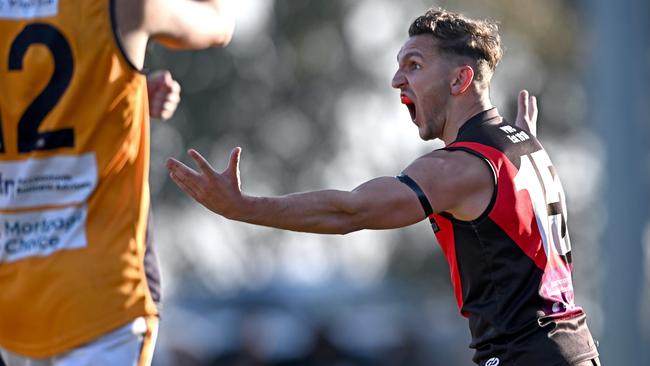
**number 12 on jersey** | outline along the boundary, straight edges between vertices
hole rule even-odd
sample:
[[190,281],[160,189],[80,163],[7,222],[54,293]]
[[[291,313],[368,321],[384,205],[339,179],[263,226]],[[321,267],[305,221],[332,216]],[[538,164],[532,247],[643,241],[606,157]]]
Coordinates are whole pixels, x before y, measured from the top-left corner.
[[[69,44],[62,33],[50,24],[40,23],[34,23],[26,26],[16,37],[12,43],[10,49],[7,68],[9,72],[29,72],[23,68],[24,57],[31,46],[39,44],[47,47],[51,53],[54,61],[54,70],[47,85],[25,110],[18,123],[18,153],[28,153],[35,150],[46,150],[74,146],[74,134],[72,128],[67,128],[43,132],[38,131],[41,124],[50,111],[55,107],[69,85],[72,78],[74,67],[72,52]],[[0,153],[6,151],[6,142],[2,134],[2,128],[0,124]]]

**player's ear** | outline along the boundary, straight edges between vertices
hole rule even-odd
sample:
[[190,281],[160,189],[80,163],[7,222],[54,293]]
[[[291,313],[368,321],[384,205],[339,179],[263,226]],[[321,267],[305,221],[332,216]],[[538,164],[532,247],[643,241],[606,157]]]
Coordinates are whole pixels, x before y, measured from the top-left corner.
[[450,84],[450,89],[451,95],[457,96],[463,94],[470,86],[474,79],[474,72],[473,68],[469,65],[466,64],[456,67],[453,72],[453,78]]

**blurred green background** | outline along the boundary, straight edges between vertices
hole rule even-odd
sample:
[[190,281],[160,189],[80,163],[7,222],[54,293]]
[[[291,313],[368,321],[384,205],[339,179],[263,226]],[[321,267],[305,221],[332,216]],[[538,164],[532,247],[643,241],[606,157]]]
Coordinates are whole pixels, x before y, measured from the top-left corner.
[[241,164],[244,191],[250,194],[273,195],[326,188],[349,189],[377,175],[395,175],[417,156],[441,146],[439,142],[422,142],[390,82],[397,65],[395,59],[412,20],[432,5],[499,22],[505,54],[492,82],[491,98],[508,120],[515,120],[517,91],[527,87],[540,102],[539,134],[562,178],[568,200],[577,302],[587,310],[591,331],[600,341],[605,365],[648,364],[649,317],[648,272],[650,260],[647,231],[648,173],[647,125],[650,10],[643,0],[604,1],[533,0],[453,1],[327,0],[237,0],[238,22],[232,43],[226,48],[192,52],[171,51],[151,43],[147,63],[148,69],[169,69],[182,86],[182,103],[173,119],[152,124],[151,188],[153,197],[155,241],[161,256],[165,301],[155,365],[470,365],[469,332],[456,307],[445,260],[426,221],[403,230],[358,232],[344,236],[322,236],[281,231],[230,222],[211,213],[181,193],[168,178],[163,162],[170,155],[188,161],[185,151],[191,147],[200,151],[219,169],[225,167],[229,151],[237,145],[243,148]]

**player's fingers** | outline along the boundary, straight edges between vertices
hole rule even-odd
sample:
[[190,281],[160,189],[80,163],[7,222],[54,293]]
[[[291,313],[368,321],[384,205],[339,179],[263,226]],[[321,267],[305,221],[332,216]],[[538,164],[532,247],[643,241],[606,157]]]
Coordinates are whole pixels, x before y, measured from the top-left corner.
[[155,118],[158,118],[164,121],[169,120],[173,115],[174,111],[166,110],[167,109],[162,109],[160,112],[160,116]]
[[166,87],[171,88],[173,83],[174,83],[174,79],[173,79],[170,71],[168,70],[164,70],[160,73],[162,74],[161,76],[162,84]]
[[518,103],[517,114],[515,123],[518,127],[522,127],[527,129],[527,126],[524,126],[528,111],[528,94],[527,90],[520,90],[518,97]]
[[160,83],[156,84],[154,83],[152,88],[150,88],[148,95],[148,99],[150,103],[150,104],[154,101],[164,102],[168,97],[170,93],[165,90],[164,89]]
[[167,120],[171,118],[175,112],[178,104],[174,102],[168,102],[170,101],[166,102],[161,106],[157,108],[159,108],[157,111],[159,115],[157,118],[160,118],[164,120]]
[[170,91],[174,94],[178,96],[178,97],[180,101],[180,97],[181,87],[180,83],[175,80],[172,80]]
[[163,110],[167,110],[173,112],[175,111],[178,105],[178,101],[171,100],[167,100],[162,104],[162,108]]
[[162,96],[165,102],[171,102],[177,104],[180,102],[181,98],[179,93],[178,92],[170,91],[171,92],[164,93]]
[[242,151],[241,147],[238,147],[234,149],[236,151],[234,151],[236,155],[235,164],[235,173],[234,171],[237,187],[240,192],[241,190],[241,181],[239,164],[241,156],[241,151]]
[[173,158],[168,158],[166,162],[166,166],[169,171],[175,175],[184,179],[195,179],[199,177],[199,173],[194,170],[183,163]]
[[536,96],[532,95],[529,98],[529,120],[532,121],[536,122],[538,114],[538,108]]
[[537,134],[537,124],[539,113],[536,97],[531,95],[529,104],[530,106],[529,120],[528,122],[531,134],[532,133],[535,137]]
[[174,97],[180,100],[180,96],[181,86],[176,80],[175,81],[169,72],[170,71],[166,71],[162,78],[161,83],[161,89],[168,95],[174,95]]
[[190,156],[196,163],[199,168],[203,173],[203,174],[207,176],[211,176],[215,173],[211,166],[207,161],[200,153],[193,149],[191,149],[187,151]]
[[200,193],[204,191],[204,179],[202,175],[187,166],[181,162],[173,158],[169,158],[166,164],[170,173],[174,175],[176,182],[182,182],[184,186],[191,190],[194,195],[192,196],[198,199]]
[[226,170],[232,173],[234,173],[235,176],[239,176],[239,164],[241,153],[241,147],[235,147],[231,152],[229,160],[228,166]]
[[198,195],[196,191],[186,184],[185,181],[178,176],[173,172],[170,172],[169,175],[173,182],[182,190],[186,193],[191,196],[195,199],[198,199]]

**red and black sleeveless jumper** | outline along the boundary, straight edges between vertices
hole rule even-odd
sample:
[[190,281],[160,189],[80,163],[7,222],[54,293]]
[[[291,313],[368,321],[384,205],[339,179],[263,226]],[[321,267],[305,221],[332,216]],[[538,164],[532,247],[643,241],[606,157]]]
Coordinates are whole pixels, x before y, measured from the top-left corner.
[[[575,304],[571,272],[572,268],[571,248],[567,226],[567,213],[564,194],[559,178],[547,154],[537,139],[525,131],[505,122],[494,107],[475,116],[461,126],[456,140],[443,150],[460,150],[476,156],[487,163],[494,174],[495,184],[491,202],[482,215],[474,221],[462,221],[445,212],[436,213],[428,212],[438,241],[449,264],[455,296],[462,315],[468,318],[472,339],[470,347],[476,350],[473,361],[482,366],[511,365],[535,366],[568,365],[597,357],[598,353],[586,324],[586,317],[581,307]],[[400,176],[401,180],[407,183],[408,177]]]

